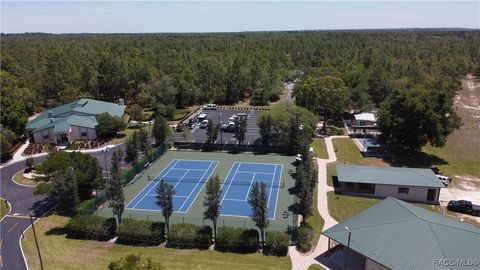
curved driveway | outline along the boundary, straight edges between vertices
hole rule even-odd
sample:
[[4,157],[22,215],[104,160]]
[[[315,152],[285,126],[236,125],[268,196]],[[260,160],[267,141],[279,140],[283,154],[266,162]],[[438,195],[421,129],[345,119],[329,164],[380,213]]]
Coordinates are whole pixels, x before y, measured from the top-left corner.
[[[24,159],[16,162],[9,164],[0,169],[0,185],[1,197],[5,199],[10,203],[12,208],[8,215],[0,222],[0,236],[1,234],[0,247],[1,254],[0,261],[0,269],[11,270],[18,270],[27,269],[19,243],[22,231],[25,231],[31,224],[28,217],[31,213],[35,220],[39,218],[50,210],[56,203],[45,195],[33,195],[34,187],[22,186],[15,183],[12,179],[15,173],[25,168],[25,164]],[[85,151],[84,152],[97,158],[103,169],[105,163],[105,156],[100,149]],[[34,157],[35,164],[45,161],[48,155]],[[110,163],[113,150],[107,153],[107,162]],[[123,144],[108,148],[113,149],[119,149],[124,150]]]

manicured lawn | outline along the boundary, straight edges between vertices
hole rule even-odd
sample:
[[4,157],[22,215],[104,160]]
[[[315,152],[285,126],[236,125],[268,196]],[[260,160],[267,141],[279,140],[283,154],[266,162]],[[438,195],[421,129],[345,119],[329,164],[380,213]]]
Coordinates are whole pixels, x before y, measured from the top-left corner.
[[332,140],[334,148],[338,163],[355,164],[360,165],[383,166],[389,166],[381,158],[377,158],[371,157],[365,158],[361,155],[360,151],[352,139],[348,138],[338,138]]
[[337,162],[328,164],[327,169],[327,183],[329,186],[333,186],[332,176],[336,176],[335,164],[343,164],[341,163],[358,165],[377,166],[389,166],[381,158],[377,158],[371,157],[365,158],[361,155],[360,151],[352,139],[348,138],[339,138],[331,140],[334,146]]
[[[141,129],[138,127],[129,127],[124,130],[118,133],[116,138],[114,138],[107,143],[108,144],[119,144],[123,143],[128,139],[131,137],[134,132],[134,131],[138,131]],[[145,125],[143,128],[150,134],[152,127],[152,125]]]
[[312,143],[311,145],[313,148],[315,158],[316,157],[324,159],[328,159],[328,155],[326,147],[324,138],[314,138]]
[[[68,223],[69,218],[52,214],[39,220],[35,225],[45,269],[108,269],[108,265],[111,261],[116,260],[128,254],[139,254],[144,258],[150,257],[153,261],[160,262],[165,269],[287,269],[291,269],[291,262],[289,257],[266,256],[258,253],[252,254],[245,254],[225,253],[208,250],[187,250],[173,249],[162,247],[139,247],[92,241],[67,239],[61,229]],[[25,234],[25,238],[22,242],[27,261],[30,269],[40,269],[33,236],[31,228]]]
[[329,163],[331,164],[327,164],[327,185],[333,187],[333,177],[336,176],[336,172],[335,163]]
[[[330,215],[336,220],[340,222],[354,215],[375,204],[381,200],[377,199],[358,197],[353,196],[337,195],[333,192],[328,192],[327,195],[329,211]],[[434,212],[439,212],[439,207],[434,205],[422,204],[415,203],[415,205]]]
[[318,189],[316,188],[314,193],[313,208],[313,215],[310,217],[305,221],[313,227],[314,235],[314,237],[312,243],[313,250],[316,246],[319,240],[319,238],[323,229],[324,224],[324,220],[319,214],[317,206],[318,196]]
[[0,219],[1,219],[9,212],[9,208],[6,203],[4,199],[0,199]]
[[22,169],[13,176],[14,181],[20,184],[32,186],[36,186],[38,183],[35,181],[31,179],[26,178],[23,176],[24,170]]
[[310,265],[308,269],[309,270],[325,270],[325,268],[321,267],[323,266],[312,264],[314,265]]

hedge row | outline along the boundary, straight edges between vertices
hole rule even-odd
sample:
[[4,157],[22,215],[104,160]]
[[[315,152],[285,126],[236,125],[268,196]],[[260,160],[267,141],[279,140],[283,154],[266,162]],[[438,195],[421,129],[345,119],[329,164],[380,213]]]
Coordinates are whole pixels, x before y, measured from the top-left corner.
[[121,224],[117,228],[118,243],[136,245],[158,245],[165,241],[165,224],[160,222],[153,222],[142,220],[127,219],[123,219]]
[[[135,245],[159,245],[165,241],[165,223],[153,222],[143,220],[123,219],[122,223],[117,227],[115,219],[96,216],[84,215],[77,215],[72,218],[66,226],[68,238],[89,239],[100,241],[106,241],[118,235],[117,243]],[[257,251],[259,247],[259,232],[255,229],[247,229],[227,227],[220,227],[217,234],[216,245],[216,249],[220,251],[229,251],[245,253],[252,253]],[[173,224],[167,234],[168,238],[167,247],[182,248],[207,248],[210,246],[212,237],[212,229],[208,226],[197,226],[193,224]],[[267,255],[286,256],[289,244],[289,238],[288,234],[281,232],[267,232],[264,253]],[[302,242],[302,237],[305,228],[301,227],[299,235],[299,243]]]
[[216,244],[215,246],[217,250],[224,251],[244,252],[248,253],[257,251],[259,246],[259,234],[257,230],[253,229],[247,229],[227,227],[219,227],[217,234]]
[[312,246],[313,235],[314,235],[312,227],[308,224],[307,224],[303,226],[301,226],[298,230],[298,236],[297,249],[302,252],[307,252],[311,250]]
[[171,227],[167,235],[168,240],[167,247],[186,248],[202,248],[206,249],[210,246],[212,237],[212,229],[208,226],[197,226],[193,224],[175,224],[171,226]]
[[72,218],[67,225],[67,237],[73,238],[84,239],[89,239],[101,241],[105,241],[110,239],[115,236],[116,226],[116,220],[113,218],[107,218],[96,216],[81,215],[77,215]]
[[286,256],[288,252],[289,242],[289,235],[283,232],[267,232],[266,235],[266,239],[265,243],[264,252],[266,255],[285,256]]

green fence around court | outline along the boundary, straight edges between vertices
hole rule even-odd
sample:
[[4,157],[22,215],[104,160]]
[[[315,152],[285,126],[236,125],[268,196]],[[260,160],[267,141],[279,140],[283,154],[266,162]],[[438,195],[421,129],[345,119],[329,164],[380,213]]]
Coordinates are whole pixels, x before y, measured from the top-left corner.
[[167,149],[166,145],[164,144],[163,144],[158,147],[154,149],[151,153],[146,156],[129,170],[123,174],[123,182],[125,186],[127,184],[135,178],[135,176],[147,168],[145,167],[150,163],[154,161],[163,155]]
[[[123,179],[123,184],[124,186],[130,183],[134,179],[139,177],[138,174],[146,169],[147,165],[156,160],[160,157],[166,152],[167,148],[164,143],[156,148],[149,154],[122,175]],[[81,203],[77,209],[78,214],[93,214],[97,210],[99,206],[103,204],[107,201],[107,197],[106,190],[103,190],[98,193],[96,197],[85,201]]]

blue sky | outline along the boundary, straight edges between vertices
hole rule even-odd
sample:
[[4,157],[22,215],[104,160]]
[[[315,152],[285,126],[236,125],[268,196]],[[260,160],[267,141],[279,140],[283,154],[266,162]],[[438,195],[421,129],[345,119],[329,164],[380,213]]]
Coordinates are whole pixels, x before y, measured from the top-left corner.
[[416,1],[412,2],[378,1],[373,2],[359,1],[312,1],[308,2],[292,1],[237,2],[231,1],[224,2],[216,1],[171,2],[159,1],[141,2],[109,1],[103,2],[81,1],[75,2],[57,1],[53,2],[35,1],[31,2],[15,1],[1,1],[1,32],[6,33],[38,32],[59,33],[74,33],[89,32],[93,33],[122,32],[224,32],[276,30],[354,29],[376,28],[439,27],[449,27],[480,28],[480,1]]

